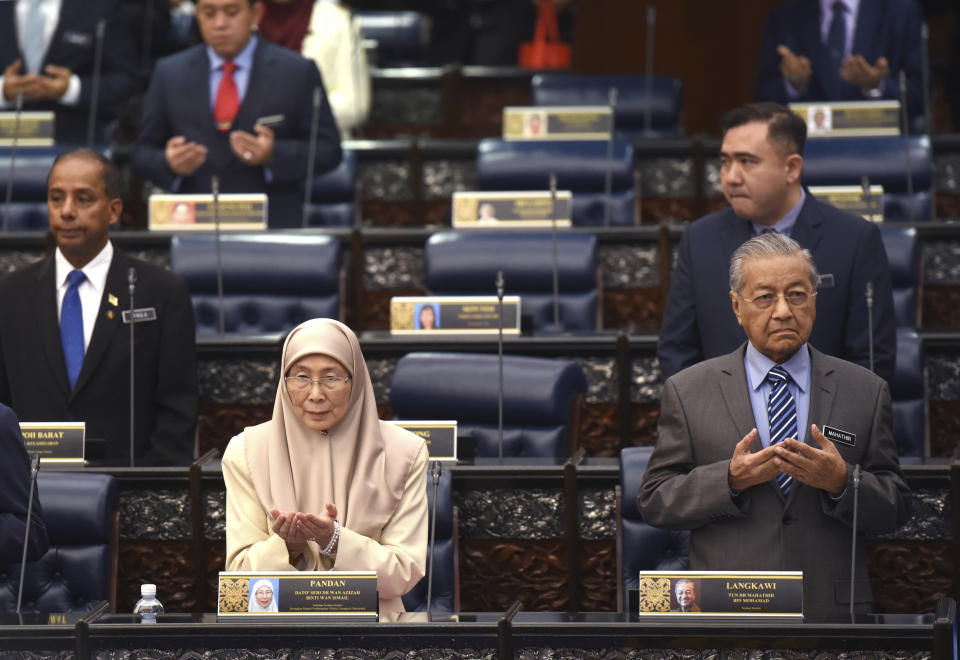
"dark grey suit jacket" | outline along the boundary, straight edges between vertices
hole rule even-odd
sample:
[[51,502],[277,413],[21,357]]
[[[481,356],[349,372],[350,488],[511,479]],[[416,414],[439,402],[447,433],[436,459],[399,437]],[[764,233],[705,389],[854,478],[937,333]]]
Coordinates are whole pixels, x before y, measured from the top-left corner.
[[[729,462],[736,444],[755,427],[743,359],[746,343],[732,353],[697,364],[667,380],[662,396],[658,439],[640,490],[638,503],[645,520],[653,526],[690,530],[690,570],[787,570],[804,572],[804,612],[811,615],[843,614],[849,610],[851,534],[854,492],[852,481],[855,463],[862,468],[859,510],[860,536],[892,531],[908,518],[907,487],[902,476],[891,431],[891,404],[887,383],[862,367],[824,354],[811,347],[811,381],[808,423],[835,427],[856,435],[854,447],[834,443],[847,464],[848,488],[837,502],[825,492],[795,481],[785,501],[774,479],[733,496],[728,485]],[[872,598],[867,570],[866,549],[861,537],[857,544],[856,595],[859,610],[865,610]],[[804,442],[817,446],[807,427]],[[762,448],[758,438],[754,450]]]

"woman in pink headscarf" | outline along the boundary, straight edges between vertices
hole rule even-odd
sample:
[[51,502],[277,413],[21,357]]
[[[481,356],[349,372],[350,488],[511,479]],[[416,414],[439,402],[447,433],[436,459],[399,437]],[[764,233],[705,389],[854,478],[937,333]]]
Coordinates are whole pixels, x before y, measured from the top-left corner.
[[292,330],[283,345],[282,372],[272,419],[233,437],[223,456],[223,471],[227,492],[227,571],[342,570],[377,570],[381,613],[404,611],[401,598],[425,573],[427,534],[426,478],[428,455],[424,439],[378,419],[373,387],[356,336],[346,325],[330,319],[313,319]]

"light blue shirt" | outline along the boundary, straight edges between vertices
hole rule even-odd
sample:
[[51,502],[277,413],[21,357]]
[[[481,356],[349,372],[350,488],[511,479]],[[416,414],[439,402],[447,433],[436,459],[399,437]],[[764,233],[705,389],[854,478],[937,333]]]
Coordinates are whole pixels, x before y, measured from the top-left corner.
[[[770,434],[767,410],[767,404],[772,387],[766,380],[767,374],[776,363],[758,351],[749,341],[744,358],[750,400],[757,430],[763,446],[768,447],[770,443]],[[811,364],[809,351],[805,342],[792,357],[781,365],[791,377],[788,387],[795,400],[797,408],[798,441],[803,442],[806,435],[810,398]]]
[[[256,35],[252,35],[247,44],[233,60],[236,66],[233,76],[237,88],[239,104],[243,103],[248,86],[253,63],[253,57],[257,44],[257,39]],[[213,110],[219,85],[223,77],[222,65],[226,60],[215,53],[211,46],[207,45],[206,49],[210,62],[210,109]]]
[[[839,0],[845,6],[846,10],[844,14],[846,30],[845,39],[844,55],[848,55],[851,53],[854,37],[855,27],[857,22],[860,0]],[[832,23],[834,14],[833,6],[837,0],[820,0],[821,34],[821,38],[824,45],[826,45],[830,27]]]
[[[790,236],[793,228],[799,215],[805,200],[806,194],[801,187],[801,195],[798,202],[771,228],[777,233]],[[751,221],[754,236],[760,235],[767,226],[756,222]]]

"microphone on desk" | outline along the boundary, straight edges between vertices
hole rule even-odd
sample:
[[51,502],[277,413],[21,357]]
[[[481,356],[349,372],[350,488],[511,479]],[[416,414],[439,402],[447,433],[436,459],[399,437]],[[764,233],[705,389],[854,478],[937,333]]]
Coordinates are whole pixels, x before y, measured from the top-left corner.
[[19,140],[20,124],[23,108],[23,104],[24,96],[22,90],[17,93],[16,99],[14,131],[11,143],[10,160],[6,190],[5,204],[2,229],[5,233],[8,229],[8,222],[12,197],[15,169],[16,154]]
[[556,209],[557,189],[557,178],[555,173],[551,173],[549,179],[551,199],[552,255],[552,266],[553,296],[552,301],[554,330],[559,332],[560,326],[559,283],[558,244],[557,217]]
[[859,491],[861,479],[861,469],[859,463],[854,466],[853,480],[854,497],[853,510],[852,536],[850,575],[850,602],[849,607],[850,611],[851,623],[854,623],[855,611],[855,590],[856,546],[858,527],[858,511]]
[[102,68],[103,48],[105,36],[106,22],[106,18],[102,18],[96,23],[95,34],[95,44],[94,65],[91,84],[91,93],[87,132],[87,145],[92,146],[95,141],[99,91],[102,72]]
[[907,110],[907,80],[905,71],[901,69],[898,78],[901,101],[901,119],[903,127],[904,163],[906,177],[908,218],[910,222],[915,222],[914,199],[914,188],[913,173],[910,155],[910,131]]
[[224,300],[222,256],[221,251],[221,233],[219,209],[219,180],[217,175],[211,176],[211,187],[213,198],[215,233],[215,249],[217,284],[218,316],[218,332],[222,337],[225,333]]
[[873,201],[870,180],[866,174],[861,177],[862,198],[868,211],[872,208]]
[[495,283],[496,287],[498,302],[498,457],[501,464],[503,459],[503,403],[504,397],[503,374],[503,304],[504,290],[505,286],[504,281],[503,271],[498,270],[496,274],[496,279]]
[[129,413],[130,427],[129,439],[130,449],[129,458],[130,467],[134,467],[135,463],[135,345],[135,330],[136,320],[134,315],[135,306],[134,302],[137,276],[135,267],[130,267],[128,273],[129,301],[129,333],[130,355],[130,372],[129,395],[130,415]]
[[31,455],[28,503],[22,555],[21,568],[18,588],[16,614],[20,615],[21,610],[30,535],[32,523],[33,505],[35,495],[37,478],[40,462],[40,456],[38,452]]
[[604,208],[603,226],[609,226],[611,217],[612,188],[615,124],[615,110],[617,102],[618,91],[616,87],[609,87],[609,103],[611,110],[611,117],[610,132],[607,141],[606,166],[605,179]]
[[652,132],[652,89],[654,70],[654,53],[655,33],[657,10],[655,6],[651,4],[647,7],[646,18],[646,32],[645,91],[644,128],[644,133],[649,134]]
[[865,289],[865,294],[867,310],[868,346],[869,370],[874,373],[874,350],[873,327],[874,288],[873,281],[867,281]]
[[432,620],[431,610],[432,602],[432,587],[434,571],[434,563],[438,500],[438,493],[441,470],[441,463],[438,461],[432,461],[433,500],[430,525],[429,561],[428,566],[427,603],[426,607],[427,611],[427,618],[428,622]]
[[312,111],[310,131],[310,136],[308,148],[308,158],[306,170],[305,188],[303,208],[302,226],[305,228],[309,226],[309,214],[312,201],[312,191],[318,135],[319,117],[319,112],[322,99],[321,88],[317,87],[313,89],[312,104]]

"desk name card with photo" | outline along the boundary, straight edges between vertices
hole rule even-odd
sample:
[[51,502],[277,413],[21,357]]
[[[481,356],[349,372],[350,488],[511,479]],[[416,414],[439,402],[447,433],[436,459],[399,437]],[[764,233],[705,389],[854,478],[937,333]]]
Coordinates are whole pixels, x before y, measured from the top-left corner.
[[608,106],[534,106],[532,107],[504,107],[503,112],[503,138],[507,140],[610,140],[614,127],[613,110]]
[[557,191],[555,206],[550,192],[538,191],[526,191],[480,192],[454,192],[452,204],[452,224],[454,228],[494,228],[498,230],[515,228],[520,229],[552,227],[555,219],[556,227],[570,227],[572,223],[572,193],[568,191]]
[[[433,297],[392,297],[390,304],[390,332],[394,335],[437,335],[498,334],[500,322],[500,305],[496,296],[458,296],[454,297],[437,296]],[[519,296],[504,296],[502,306],[504,335],[519,335],[521,316]]]
[[822,186],[809,188],[810,193],[819,199],[838,208],[860,216],[871,222],[879,222],[883,221],[884,190],[882,186],[872,184],[867,192],[862,186]]
[[428,447],[430,461],[457,461],[457,420],[394,420],[392,423],[413,433],[425,439]]
[[671,618],[676,617],[731,617],[796,619],[803,617],[802,588],[802,572],[784,571],[753,571],[735,572],[713,571],[641,571],[639,575],[639,614],[642,619],[653,617]]
[[46,464],[84,463],[85,454],[85,422],[21,422],[20,427],[26,449],[29,454],[39,453],[41,468]]
[[55,122],[54,113],[49,111],[39,111],[21,112],[18,121],[16,112],[6,111],[0,113],[0,147],[8,147],[13,146],[14,142],[20,147],[48,147],[54,145],[54,134]]
[[882,101],[861,101],[822,103],[798,103],[790,104],[790,109],[807,123],[808,138],[833,137],[859,137],[900,135],[901,106],[898,100],[884,100]]
[[340,619],[377,621],[379,608],[376,571],[292,571],[288,572],[219,572],[217,621],[248,620],[273,622]]
[[239,230],[252,231],[267,230],[268,197],[262,193],[238,194],[219,194],[218,210],[215,207],[212,194],[190,194],[186,195],[158,194],[151,195],[149,199],[149,230],[174,231],[214,230],[218,214],[220,228],[224,230]]

